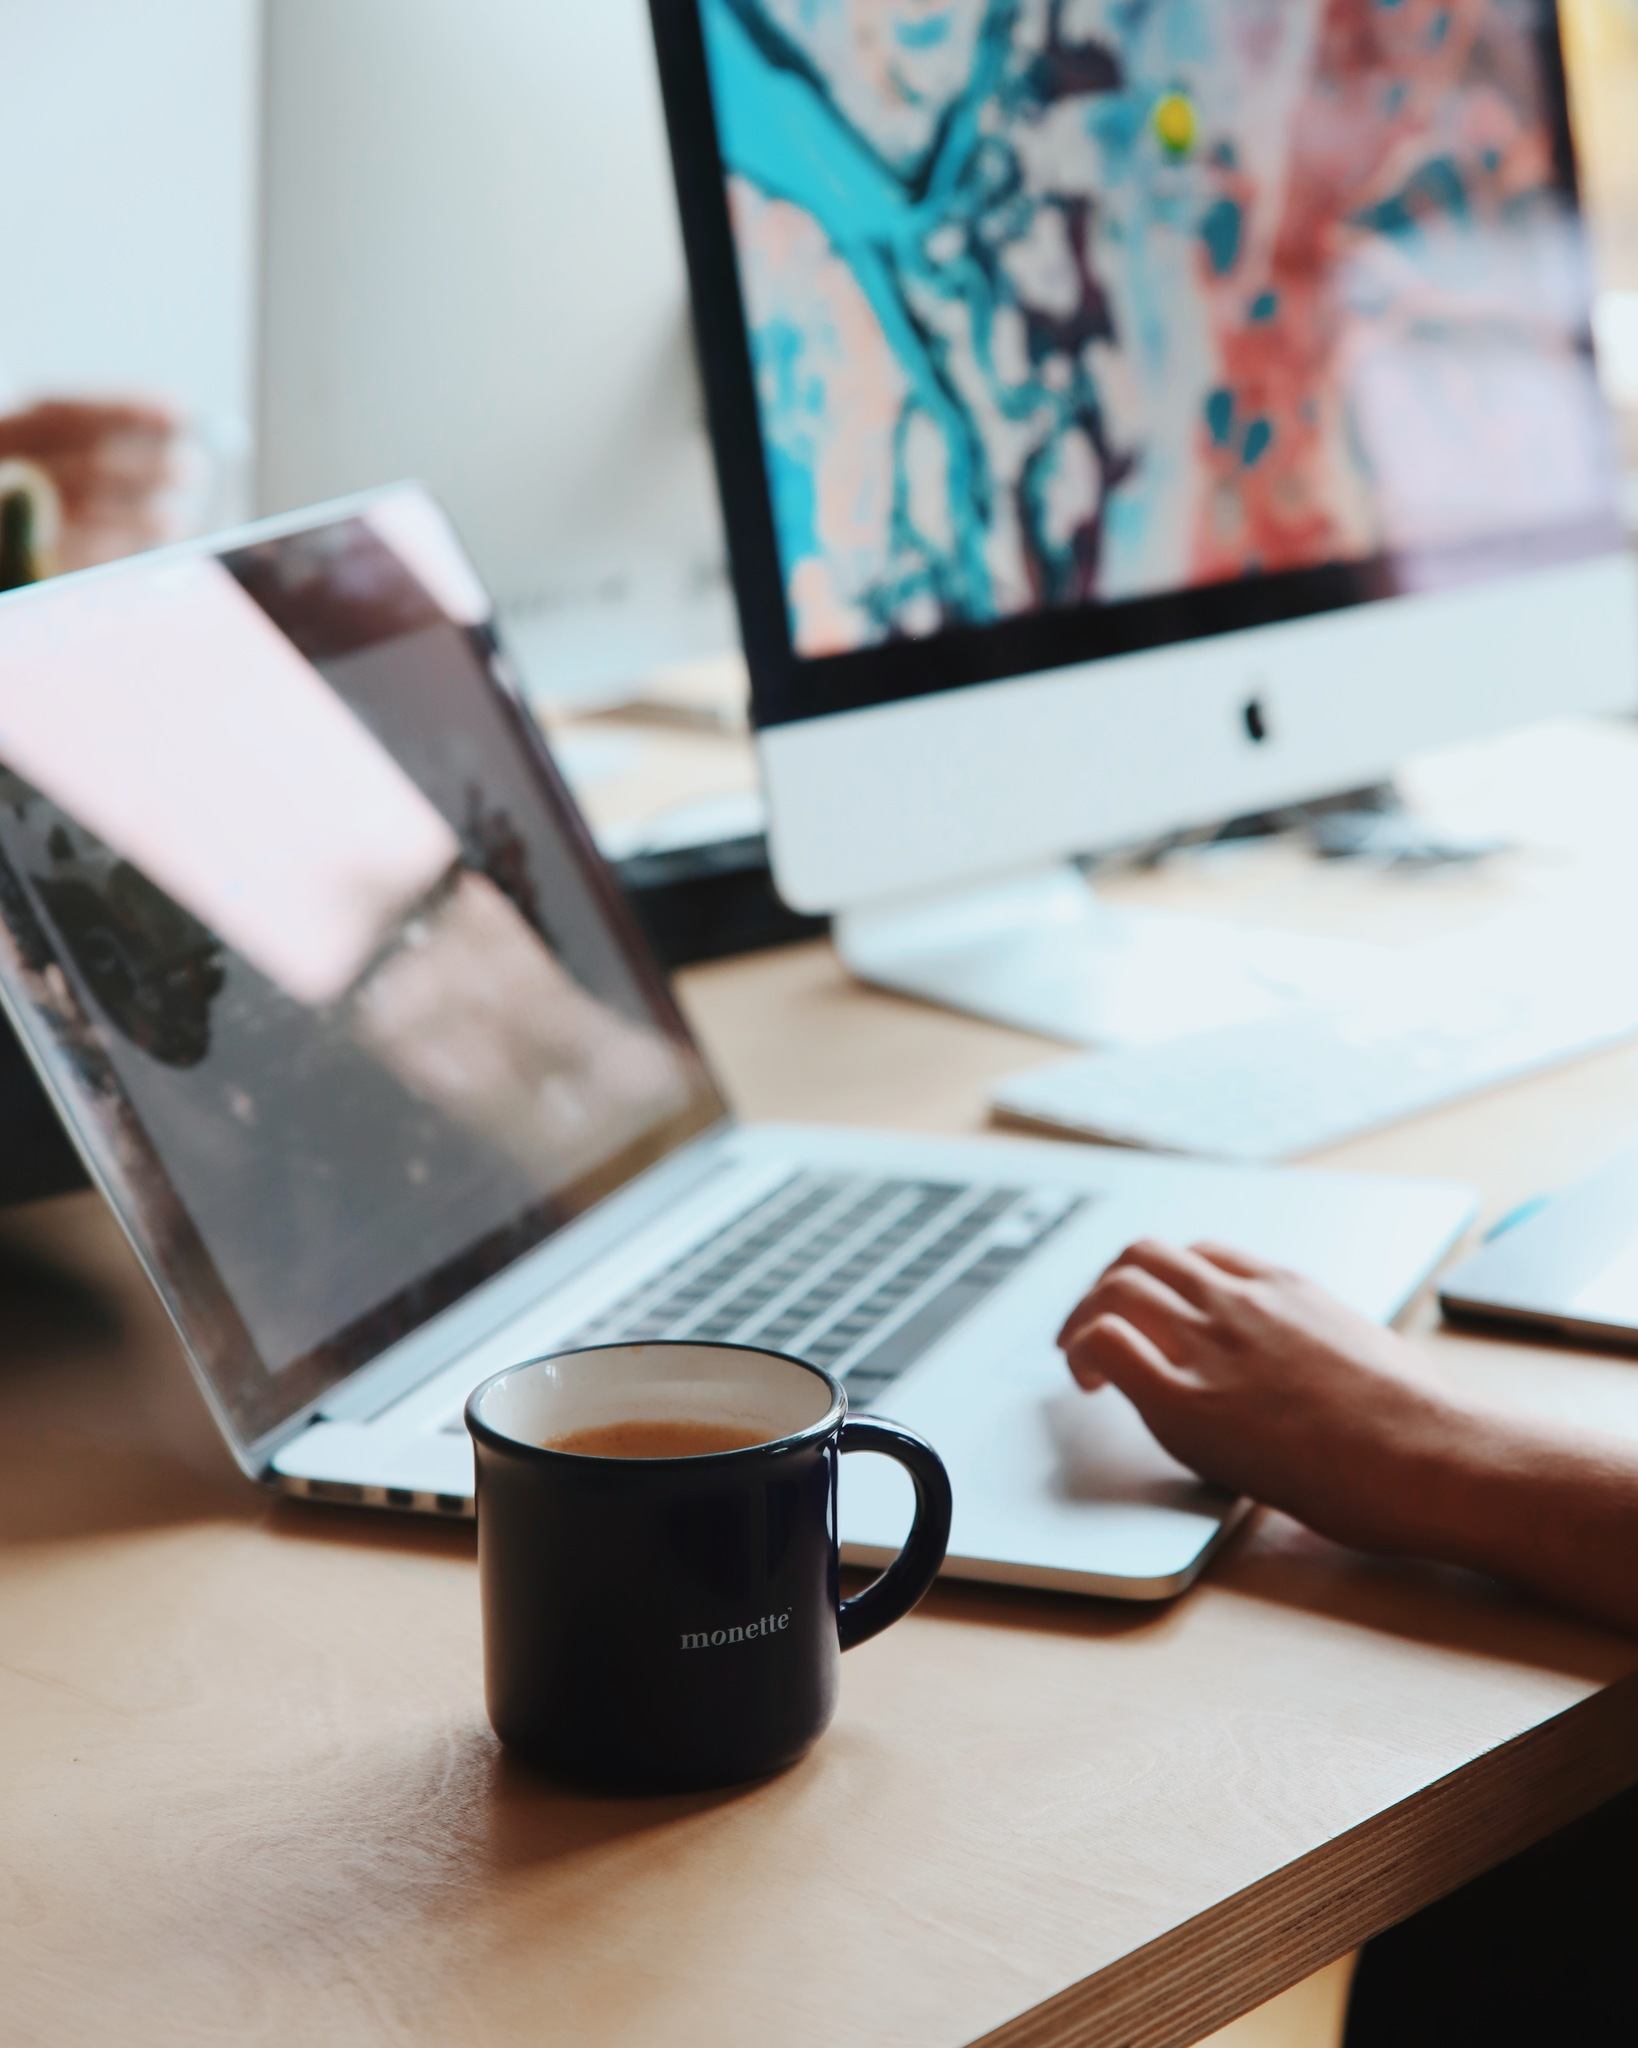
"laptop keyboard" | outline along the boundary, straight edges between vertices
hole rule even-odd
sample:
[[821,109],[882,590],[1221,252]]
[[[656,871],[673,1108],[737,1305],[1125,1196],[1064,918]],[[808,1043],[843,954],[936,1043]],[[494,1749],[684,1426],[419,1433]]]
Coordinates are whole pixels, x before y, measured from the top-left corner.
[[742,1343],[795,1355],[845,1379],[854,1409],[870,1408],[916,1359],[999,1286],[1050,1236],[1086,1207],[1089,1198],[1064,1192],[806,1171],[794,1175],[562,1340],[561,1348],[665,1338]]

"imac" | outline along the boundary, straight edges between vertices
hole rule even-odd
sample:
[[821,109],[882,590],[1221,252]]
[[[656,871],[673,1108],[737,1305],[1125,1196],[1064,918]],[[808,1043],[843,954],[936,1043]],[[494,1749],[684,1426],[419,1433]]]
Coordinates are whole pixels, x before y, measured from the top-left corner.
[[1405,753],[1565,710],[1629,710],[1638,699],[1638,594],[1620,520],[1620,473],[1590,345],[1589,284],[1554,7],[1534,0],[1167,0],[1143,8],[1086,0],[651,0],[737,604],[748,658],[778,885],[797,908],[834,911],[840,953],[866,979],[1074,1041],[1140,1042],[1253,1011],[1318,969],[1279,937],[1116,916],[1096,906],[1073,856],[1383,779]]

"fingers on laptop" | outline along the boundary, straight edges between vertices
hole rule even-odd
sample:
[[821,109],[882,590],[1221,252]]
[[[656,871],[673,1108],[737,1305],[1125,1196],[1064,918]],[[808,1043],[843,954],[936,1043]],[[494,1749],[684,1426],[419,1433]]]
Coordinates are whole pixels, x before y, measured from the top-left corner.
[[1237,1278],[1251,1280],[1271,1280],[1285,1278],[1288,1270],[1276,1263],[1239,1249],[1211,1241],[1199,1241],[1191,1249],[1210,1265]]
[[1210,1242],[1185,1248],[1143,1239],[1121,1253],[1066,1318],[1057,1340],[1078,1383],[1089,1392],[1108,1381],[1125,1388],[1132,1378],[1171,1372],[1209,1329],[1234,1283],[1279,1278],[1282,1269],[1253,1255]]
[[1221,1287],[1223,1270],[1204,1255],[1199,1247],[1183,1248],[1158,1240],[1143,1239],[1128,1247],[1110,1270],[1137,1270],[1147,1273],[1197,1309],[1207,1310]]
[[1098,1311],[1093,1304],[1100,1293],[1124,1274],[1145,1278],[1197,1310],[1208,1311],[1215,1288],[1221,1287],[1222,1273],[1196,1249],[1188,1250],[1147,1238],[1133,1243],[1108,1265],[1091,1290],[1073,1308],[1058,1333],[1057,1343],[1062,1347],[1076,1328]]
[[[1087,1388],[1108,1379],[1123,1387],[1130,1375],[1159,1365],[1169,1372],[1169,1361],[1179,1358],[1208,1326],[1209,1314],[1168,1281],[1133,1261],[1119,1261],[1106,1271],[1070,1318],[1059,1338],[1076,1378]],[[1185,1276],[1184,1284],[1194,1284],[1193,1276]]]
[[1174,1369],[1160,1346],[1120,1314],[1097,1314],[1072,1337],[1065,1348],[1072,1374],[1083,1390],[1091,1392],[1108,1383],[1129,1394],[1172,1378]]

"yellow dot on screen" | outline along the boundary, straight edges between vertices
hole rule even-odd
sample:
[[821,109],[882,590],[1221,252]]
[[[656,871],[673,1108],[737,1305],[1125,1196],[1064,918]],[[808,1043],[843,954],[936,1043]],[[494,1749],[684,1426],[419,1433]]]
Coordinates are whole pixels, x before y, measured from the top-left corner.
[[1170,156],[1179,157],[1187,155],[1194,146],[1197,132],[1197,118],[1192,100],[1183,93],[1173,92],[1162,96],[1153,108],[1152,123],[1157,139]]

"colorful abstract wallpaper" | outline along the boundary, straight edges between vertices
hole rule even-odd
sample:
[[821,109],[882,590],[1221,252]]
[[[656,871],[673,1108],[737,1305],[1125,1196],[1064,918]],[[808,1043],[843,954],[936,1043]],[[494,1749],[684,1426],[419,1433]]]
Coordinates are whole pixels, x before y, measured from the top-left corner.
[[821,656],[1059,606],[1107,604],[1264,573],[1391,557],[1411,582],[1494,536],[1550,530],[1596,516],[1609,502],[1608,440],[1585,347],[1588,288],[1580,232],[1557,171],[1554,104],[1533,0],[701,0],[792,637],[800,655]]

